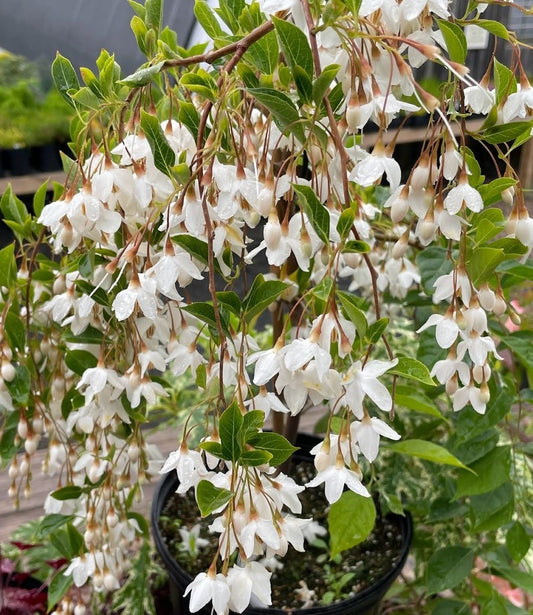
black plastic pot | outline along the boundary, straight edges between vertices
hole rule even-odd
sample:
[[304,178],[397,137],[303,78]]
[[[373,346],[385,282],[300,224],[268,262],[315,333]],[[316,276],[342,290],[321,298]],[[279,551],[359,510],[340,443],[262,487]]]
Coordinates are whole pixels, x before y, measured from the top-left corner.
[[38,172],[51,172],[61,170],[61,162],[58,144],[51,143],[47,144],[31,147],[31,159],[32,165]]
[[3,150],[3,164],[8,175],[19,176],[30,174],[33,170],[31,165],[30,156],[30,149],[26,147],[21,148],[16,148]]
[[[291,615],[377,615],[379,611],[379,604],[394,581],[400,573],[405,563],[412,540],[413,527],[410,514],[403,515],[393,515],[402,535],[402,544],[400,556],[395,565],[383,576],[371,585],[352,597],[330,605],[301,609],[290,609]],[[189,615],[189,599],[182,597],[186,587],[192,581],[192,577],[182,569],[171,554],[159,527],[159,522],[166,500],[177,490],[178,480],[175,472],[169,472],[159,484],[155,493],[151,511],[151,521],[154,543],[168,573],[169,578],[172,609],[168,614],[177,615]],[[293,455],[296,461],[309,460],[309,450],[319,441],[313,436],[303,434],[298,436],[296,444],[301,449]],[[250,607],[244,611],[245,615],[287,615],[288,611],[277,608],[260,608]],[[200,615],[212,615],[212,606],[208,605],[199,611]]]

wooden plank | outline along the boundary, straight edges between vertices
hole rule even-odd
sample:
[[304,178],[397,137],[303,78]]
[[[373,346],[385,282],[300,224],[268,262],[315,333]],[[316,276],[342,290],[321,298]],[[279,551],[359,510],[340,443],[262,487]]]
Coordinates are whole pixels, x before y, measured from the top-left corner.
[[57,172],[45,173],[37,173],[29,175],[5,177],[0,179],[0,196],[6,189],[10,183],[14,193],[18,195],[29,195],[34,194],[43,183],[48,180],[51,188],[53,180],[62,184],[63,184],[66,177],[64,171],[55,171]]

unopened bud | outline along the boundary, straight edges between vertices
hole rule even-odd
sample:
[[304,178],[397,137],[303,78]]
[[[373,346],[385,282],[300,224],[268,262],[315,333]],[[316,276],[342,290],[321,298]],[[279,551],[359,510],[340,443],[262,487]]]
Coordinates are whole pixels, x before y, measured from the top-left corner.
[[490,393],[488,385],[486,382],[482,382],[480,386],[480,400],[485,404],[489,402],[490,400]]
[[458,385],[457,376],[455,373],[446,383],[445,388],[446,392],[449,396],[453,396],[457,390],[458,389]]
[[4,381],[8,382],[12,382],[16,375],[16,370],[14,366],[7,360],[3,360],[0,373]]

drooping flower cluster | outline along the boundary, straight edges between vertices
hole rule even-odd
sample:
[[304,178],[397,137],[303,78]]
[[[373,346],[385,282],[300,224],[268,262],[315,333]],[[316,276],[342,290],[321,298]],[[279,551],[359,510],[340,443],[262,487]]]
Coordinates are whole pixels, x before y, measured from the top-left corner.
[[[61,475],[61,485],[47,500],[46,513],[64,515],[83,539],[66,570],[78,587],[91,579],[96,590],[115,590],[128,563],[123,551],[141,531],[129,509],[144,481],[160,469],[140,427],[157,398],[168,394],[157,374],[189,377],[200,388],[208,408],[199,445],[193,441],[198,429],[187,422],[161,472],[177,471],[180,494],[193,488],[202,514],[212,514],[219,547],[209,570],[200,572],[187,589],[192,613],[211,601],[217,615],[244,610],[252,600],[270,605],[270,573],[263,561],[304,547],[304,539],[315,533],[311,520],[302,518],[298,492],[322,485],[329,505],[338,502],[346,488],[368,498],[363,470],[377,459],[382,438],[397,440],[401,435],[381,418],[393,411],[392,379],[409,378],[431,384],[430,375],[443,385],[455,411],[470,405],[478,413],[486,412],[493,359],[500,358],[488,322],[509,310],[495,268],[508,258],[527,256],[533,247],[533,226],[512,171],[486,184],[465,139],[464,119],[470,112],[495,115],[495,123],[484,132],[490,143],[497,145],[502,123],[528,120],[511,138],[522,139],[531,133],[530,87],[510,74],[507,90],[491,90],[485,77],[477,84],[456,58],[448,1],[363,1],[358,10],[319,2],[260,0],[257,18],[226,14],[211,51],[190,58],[164,34],[148,65],[124,79],[110,54],[99,57],[100,78],[61,88],[78,112],[75,155],[65,190],[37,211],[37,222],[48,234],[54,258],[37,258],[27,237],[21,242],[20,269],[14,285],[24,289],[24,301],[2,290],[5,324],[23,316],[32,333],[2,330],[0,404],[10,414],[24,452],[11,462],[12,495],[29,486],[32,456],[43,434],[50,440],[45,470]],[[435,326],[436,345],[449,354],[426,369],[412,356],[394,356],[387,334],[388,322],[412,309],[413,297],[427,308],[431,301],[437,311],[415,326],[420,333]],[[327,433],[312,451],[317,475],[303,486],[278,469],[294,450],[288,440],[311,405],[325,408]],[[416,113],[427,114],[429,129],[419,158],[406,170],[395,157],[396,122]],[[439,101],[418,84],[412,71],[428,60],[449,70],[449,92]],[[508,222],[489,208],[502,197],[512,206]],[[268,314],[272,317],[271,333],[258,335]],[[70,63],[58,56],[55,65],[68,75]],[[267,432],[265,420],[271,420],[275,433]]]

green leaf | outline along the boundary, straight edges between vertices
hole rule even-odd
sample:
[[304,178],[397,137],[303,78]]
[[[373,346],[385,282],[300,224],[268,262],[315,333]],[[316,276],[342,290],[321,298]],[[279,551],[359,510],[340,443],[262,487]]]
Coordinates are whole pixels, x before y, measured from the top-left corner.
[[483,133],[483,137],[486,142],[490,144],[499,144],[511,141],[520,137],[524,134],[530,133],[533,126],[533,121],[520,121],[518,122],[512,122],[487,128]]
[[276,33],[272,31],[261,38],[250,46],[244,57],[247,60],[265,75],[269,75],[273,74],[277,67],[279,56],[279,48]]
[[17,270],[14,252],[15,254],[15,246],[13,242],[0,250],[0,286],[3,286],[9,289],[16,280]]
[[82,553],[83,549],[83,539],[78,530],[74,527],[72,523],[68,523],[65,527],[58,530],[49,535],[51,544],[66,558],[70,560]]
[[349,320],[355,325],[360,338],[364,338],[368,327],[367,319],[364,312],[360,308],[358,304],[358,298],[348,292],[342,291],[337,291],[337,297],[340,301],[343,308]]
[[12,349],[18,348],[20,351],[26,346],[26,336],[27,332],[25,322],[20,317],[18,311],[11,310],[6,314],[5,329],[10,345]]
[[145,20],[147,27],[153,28],[157,33],[161,27],[163,15],[163,0],[146,0],[145,5],[146,13]]
[[492,491],[509,480],[511,463],[511,456],[510,447],[505,446],[495,448],[485,456],[470,466],[471,472],[476,473],[462,472],[458,475],[456,499],[466,495],[478,495]]
[[40,519],[37,530],[36,537],[40,540],[47,537],[52,532],[62,527],[75,519],[74,515],[53,514],[49,514]]
[[352,228],[355,217],[355,212],[351,209],[345,209],[339,217],[337,224],[336,229],[342,239],[346,238],[350,232]]
[[440,549],[433,554],[428,561],[427,570],[427,590],[429,594],[435,594],[445,590],[454,588],[467,577],[473,567],[474,559],[474,551],[465,547],[457,546],[452,546]]
[[69,105],[73,106],[73,102],[68,92],[78,90],[80,86],[76,72],[69,60],[57,52],[56,57],[53,62],[51,68],[52,78],[57,89],[61,96],[66,100]]
[[206,517],[229,502],[234,494],[230,491],[226,489],[214,486],[210,481],[205,480],[201,480],[198,484],[196,492],[196,498],[202,517]]
[[13,221],[23,225],[30,217],[25,205],[19,198],[15,196],[12,190],[11,183],[3,194],[0,203],[0,209],[4,217],[5,221]]
[[223,20],[232,30],[234,32],[238,29],[239,25],[238,20],[245,6],[245,0],[220,0],[219,5],[220,7],[217,12]]
[[306,35],[299,27],[288,21],[283,20],[273,16],[272,21],[275,27],[283,54],[294,75],[295,66],[301,67],[307,74],[310,79],[312,79],[314,70],[313,58],[310,46]]
[[137,16],[139,16],[144,22],[146,15],[146,10],[144,5],[134,0],[128,0],[128,2],[131,7]]
[[389,444],[388,447],[393,451],[433,462],[440,464],[448,465],[469,470],[465,465],[445,448],[430,441],[415,439],[410,439]]
[[516,179],[507,177],[500,177],[486,184],[481,185],[477,188],[483,200],[485,207],[500,201],[502,192],[507,189],[516,185]]
[[460,64],[464,64],[466,59],[467,51],[467,41],[463,29],[458,25],[446,20],[438,19],[437,22],[438,26],[442,33],[450,59]]
[[97,367],[97,358],[90,352],[85,350],[77,349],[75,350],[67,350],[65,356],[65,363],[73,372],[79,376],[82,376],[86,369]]
[[293,184],[294,190],[298,196],[299,201],[302,206],[319,238],[327,245],[329,241],[330,219],[328,210],[320,201],[312,188],[307,186]]
[[194,92],[213,102],[216,101],[218,94],[218,90],[214,79],[205,70],[199,69],[194,73],[184,73],[180,79],[180,85],[186,88],[192,92]]
[[[183,307],[182,309],[217,330],[217,320],[212,302],[197,302]],[[221,312],[220,314],[221,326],[224,334],[229,337],[231,336],[227,320]]]
[[530,548],[531,540],[529,535],[524,526],[519,521],[515,521],[507,531],[505,540],[507,548],[511,556],[516,562],[520,562],[525,556]]
[[396,374],[411,380],[415,380],[429,386],[436,386],[436,384],[433,380],[427,367],[422,363],[416,359],[408,357],[399,356],[397,365],[390,369],[388,373]]
[[333,64],[324,68],[319,76],[314,80],[312,87],[312,98],[316,105],[319,105],[322,101],[328,90],[332,82],[340,68],[340,65]]
[[155,615],[156,611],[154,601],[153,591],[154,587],[154,574],[158,574],[158,568],[154,566],[153,553],[149,540],[144,540],[136,556],[128,569],[126,580],[119,589],[113,592],[111,609],[113,613],[119,613],[123,615]]
[[270,461],[271,466],[278,466],[288,459],[297,448],[290,444],[290,443],[286,438],[279,434],[271,432],[262,432],[254,435],[248,439],[248,444],[257,449],[267,451],[272,454],[272,458]]
[[14,403],[23,406],[28,405],[29,401],[31,386],[31,378],[30,373],[24,365],[18,365],[15,369],[15,377],[9,382],[5,381],[5,384],[11,396]]
[[199,260],[204,264],[208,264],[208,247],[207,243],[194,236],[183,234],[172,237],[172,242],[178,245],[195,258]]
[[509,32],[505,26],[505,25],[498,21],[481,19],[476,19],[475,25],[479,26],[494,35],[505,40],[509,40]]
[[286,94],[270,88],[261,87],[259,88],[251,88],[246,91],[251,95],[271,113],[279,128],[283,131],[288,130],[294,134],[301,143],[305,143],[305,133],[302,126],[300,116],[293,102]]
[[372,498],[362,496],[351,491],[345,491],[337,502],[331,505],[328,515],[328,525],[330,536],[330,557],[333,558],[343,551],[363,542],[370,534],[375,525],[376,511]]
[[145,86],[153,81],[154,76],[160,73],[163,67],[165,62],[162,61],[147,67],[141,68],[118,82],[121,84],[132,88]]
[[198,444],[201,449],[206,451],[212,455],[221,459],[223,459],[224,455],[221,444],[219,442],[209,441],[205,441]]
[[265,450],[248,450],[242,452],[239,459],[240,463],[244,466],[258,466],[262,465],[267,464],[271,461],[273,457],[271,453]]
[[282,294],[289,284],[276,280],[265,280],[263,274],[258,274],[254,280],[251,287],[244,298],[242,306],[245,317],[248,322],[257,315],[261,313],[265,309]]
[[439,601],[433,610],[431,615],[471,615],[471,609],[469,604],[455,600],[444,599]]
[[371,344],[375,344],[379,342],[385,331],[387,327],[389,322],[389,318],[383,317],[373,323],[368,327],[367,334],[367,338]]
[[82,87],[71,96],[73,101],[75,102],[77,107],[85,107],[94,110],[98,110],[103,102],[86,86]]
[[312,98],[312,83],[307,73],[303,68],[299,66],[295,66],[293,70],[295,84],[300,98],[302,103],[310,104]]
[[508,611],[506,607],[507,603],[503,596],[498,593],[494,588],[490,596],[479,596],[479,603],[481,607],[480,615],[508,615]]
[[71,575],[65,576],[62,571],[58,571],[52,579],[48,587],[47,600],[48,612],[51,612],[58,603],[65,595],[73,583],[73,578]]
[[397,386],[395,392],[395,405],[436,417],[440,418],[444,420],[443,416],[436,405],[435,402],[421,392],[414,389],[414,387],[402,386]]
[[239,317],[241,311],[242,305],[239,296],[233,291],[221,291],[216,293],[216,297],[219,304],[225,307]]
[[143,18],[141,18],[137,15],[134,15],[130,22],[130,27],[136,39],[137,45],[142,53],[146,55],[147,51],[145,40],[148,30],[145,23]]
[[164,134],[159,121],[157,117],[141,109],[141,127],[144,132],[149,144],[154,157],[154,164],[157,169],[169,177],[172,177],[171,167],[175,165],[175,154]]
[[200,122],[200,117],[198,111],[193,103],[191,103],[184,101],[180,101],[178,115],[179,122],[186,126],[196,141],[198,135],[198,131]]
[[466,465],[470,465],[487,454],[496,447],[499,441],[500,434],[498,429],[490,428],[472,438],[460,440],[455,433],[448,441],[448,449]]
[[517,90],[517,86],[516,79],[513,72],[506,66],[494,58],[494,77],[496,100],[497,106],[510,94]]
[[533,370],[533,345],[531,342],[531,331],[519,331],[514,333],[503,336],[500,341],[503,345],[510,349],[512,352],[528,370]]
[[370,252],[370,248],[369,244],[363,241],[357,240],[350,240],[345,243],[342,249],[342,253],[366,253]]
[[249,410],[243,415],[242,438],[244,444],[248,443],[249,438],[257,433],[264,426],[265,414],[262,410]]
[[39,217],[45,204],[49,181],[45,180],[37,190],[34,195],[32,203],[34,215],[37,217]]
[[452,263],[448,260],[446,249],[435,246],[431,246],[420,251],[416,257],[416,262],[420,271],[424,292],[431,297],[434,291],[433,285],[437,278],[450,272],[452,268]]
[[77,499],[83,494],[83,490],[80,486],[74,485],[69,485],[56,490],[50,494],[54,499],[62,501],[72,499]]
[[244,419],[238,404],[234,401],[222,414],[219,421],[219,428],[222,451],[225,459],[235,462],[239,459],[242,449],[242,434],[241,430],[243,425]]
[[467,265],[472,281],[476,286],[486,281],[493,275],[496,268],[505,258],[503,249],[498,249],[491,247],[477,247],[472,251],[468,260]]
[[511,482],[507,482],[493,490],[484,494],[471,496],[470,501],[474,518],[474,531],[481,532],[496,530],[508,523],[511,519],[514,511],[514,491]]

